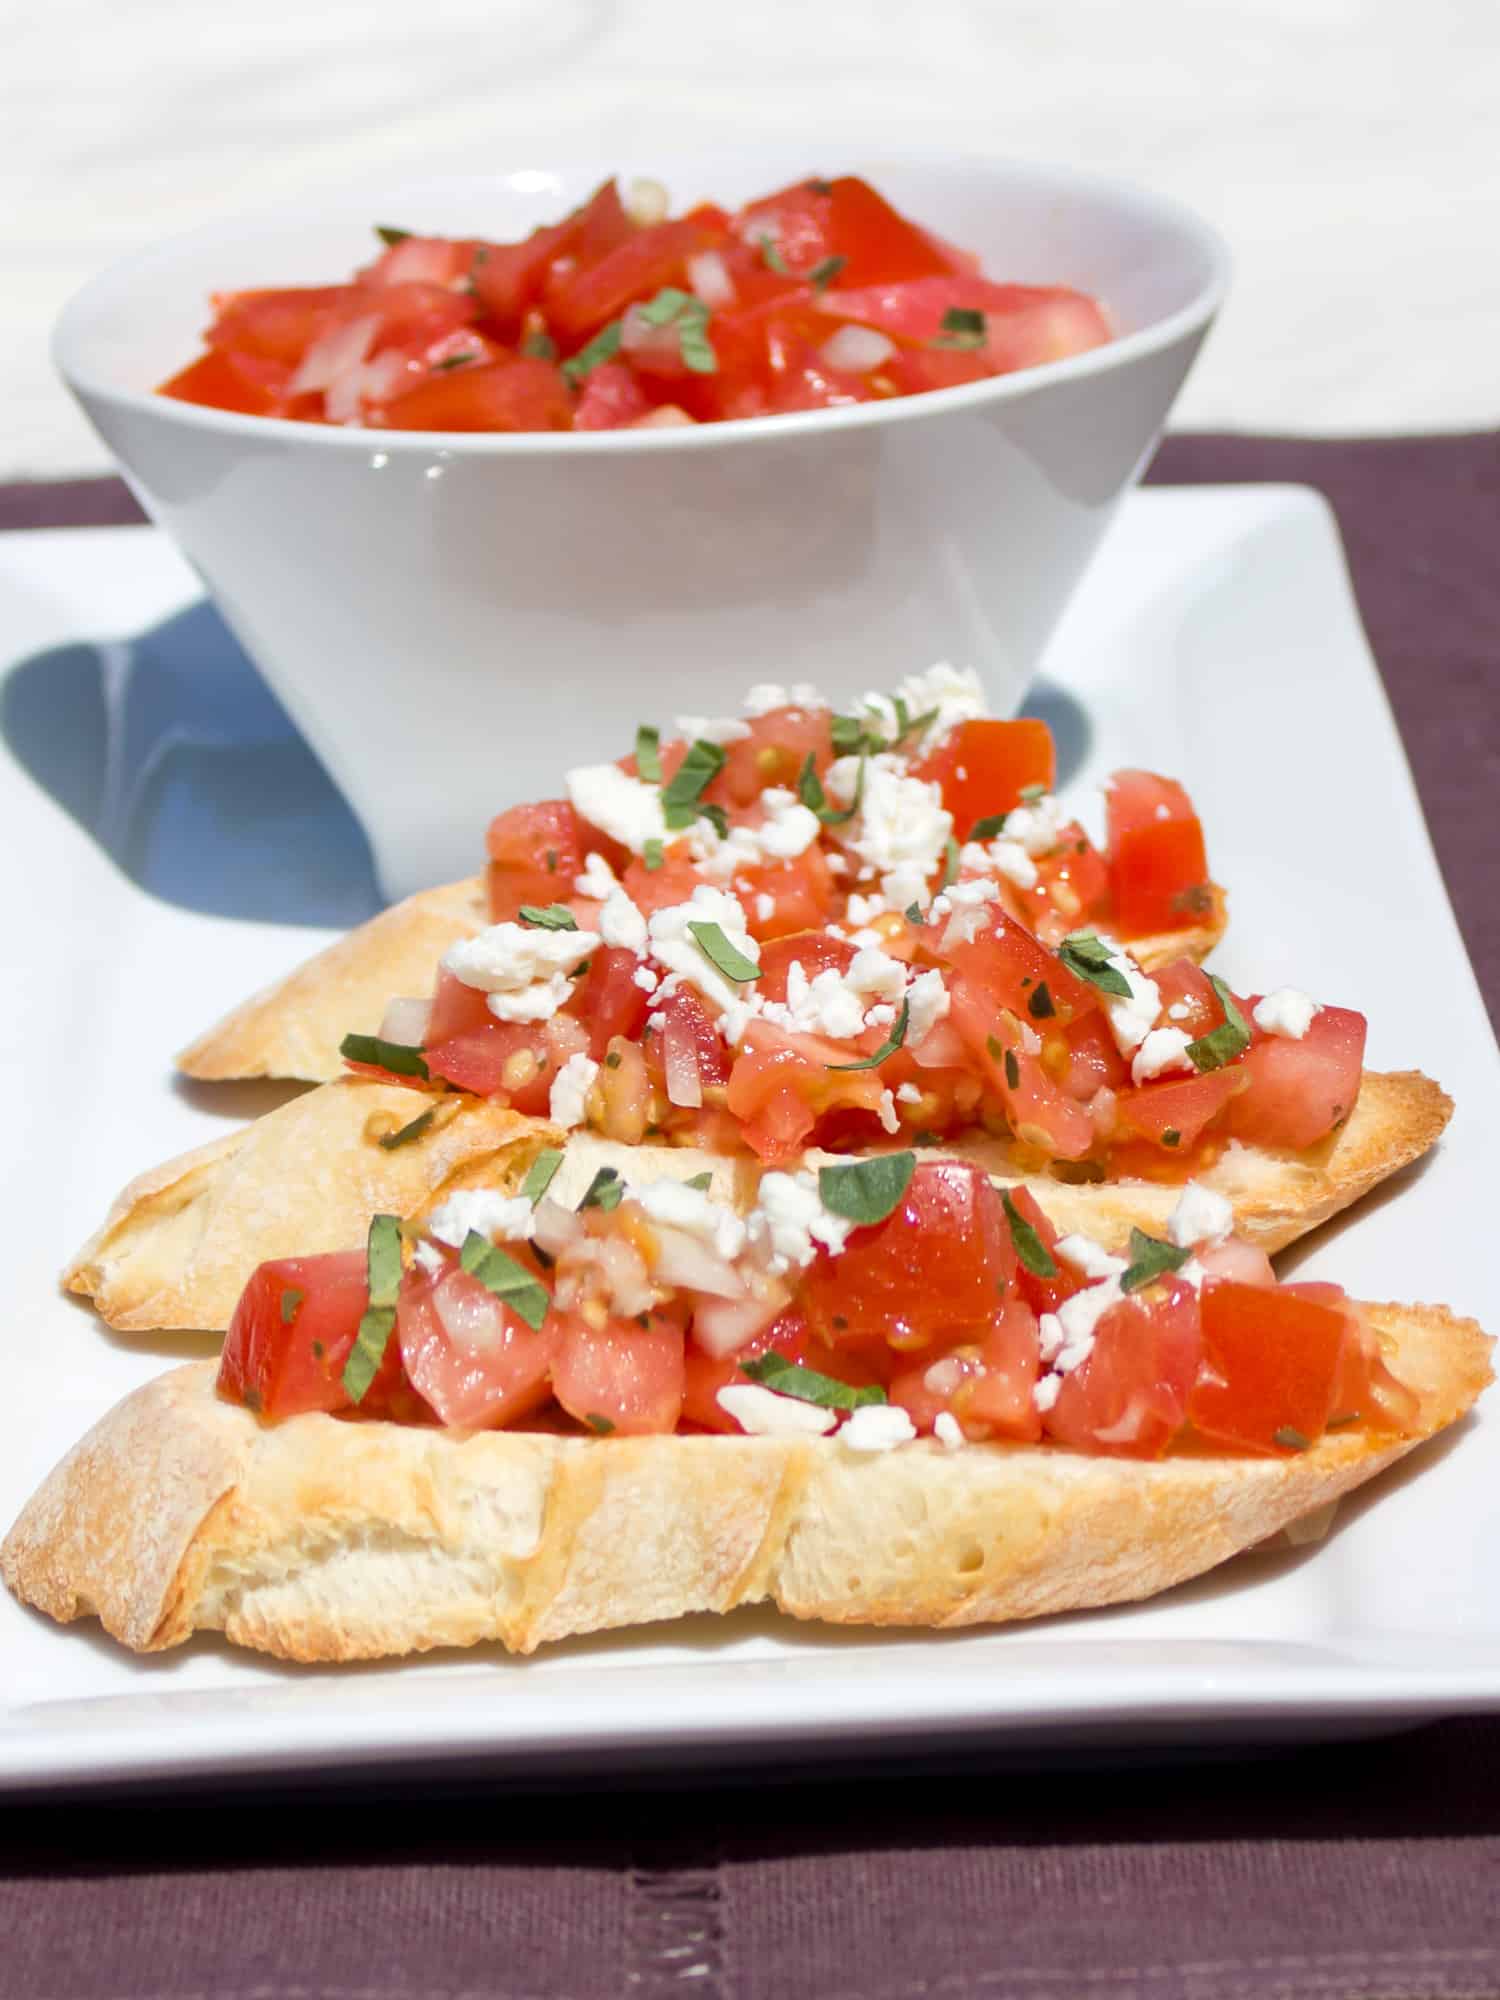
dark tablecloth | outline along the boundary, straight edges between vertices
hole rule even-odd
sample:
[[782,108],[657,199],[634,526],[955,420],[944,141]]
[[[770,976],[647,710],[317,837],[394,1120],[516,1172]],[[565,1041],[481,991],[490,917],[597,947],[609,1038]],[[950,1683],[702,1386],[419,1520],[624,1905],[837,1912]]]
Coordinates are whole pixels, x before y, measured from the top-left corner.
[[[1500,2000],[1500,1719],[1442,1724],[1380,1742],[1302,1747],[1224,1761],[1021,1770],[977,1760],[942,1771],[873,1764],[861,1779],[768,1774],[757,1784],[673,1790],[612,1786],[539,1796],[463,1786],[0,1807],[0,2000],[579,2000],[695,1994],[703,2000],[1137,2000]],[[1449,887],[1493,1016],[1500,995],[1500,438],[1482,437],[1322,443],[1230,437],[1171,438],[1151,476],[1170,483],[1288,480],[1319,486],[1336,505],[1365,618],[1399,720]],[[0,528],[138,519],[123,487],[98,481],[0,489]]]

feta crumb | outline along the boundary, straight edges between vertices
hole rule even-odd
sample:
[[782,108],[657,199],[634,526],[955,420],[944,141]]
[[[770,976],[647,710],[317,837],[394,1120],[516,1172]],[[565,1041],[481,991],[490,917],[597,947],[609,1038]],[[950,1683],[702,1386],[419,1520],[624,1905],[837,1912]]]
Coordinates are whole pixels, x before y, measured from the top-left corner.
[[713,718],[683,715],[675,718],[674,725],[678,734],[689,741],[703,740],[721,746],[747,739],[751,733],[747,723],[733,718]]
[[783,708],[824,709],[829,707],[828,699],[811,683],[799,683],[788,686],[764,683],[752,686],[742,705],[744,715],[755,718]]
[[[940,786],[909,776],[901,759],[887,752],[865,759],[864,785],[859,812],[844,833],[844,845],[879,876],[882,895],[890,908],[902,909],[926,895],[927,880],[940,866],[952,828],[951,816],[942,805]],[[829,793],[843,805],[852,803],[861,761],[853,756],[838,759],[830,766],[825,782]]]
[[901,1128],[901,1123],[893,1095],[888,1088],[882,1091],[878,1111],[878,1115],[883,1129],[890,1134],[897,1134]]
[[613,889],[605,901],[598,920],[600,936],[606,945],[629,950],[639,955],[646,949],[647,927],[644,915],[623,889]]
[[1110,1253],[1101,1245],[1086,1235],[1076,1232],[1060,1237],[1055,1246],[1056,1254],[1084,1276],[1091,1279],[1106,1279],[1124,1272],[1128,1267],[1127,1260]]
[[780,1394],[762,1385],[750,1383],[734,1383],[717,1390],[716,1401],[748,1434],[762,1436],[822,1435],[832,1430],[838,1419],[838,1413],[798,1399]]
[[855,1224],[828,1211],[822,1203],[816,1175],[806,1169],[793,1174],[771,1171],[761,1178],[756,1205],[746,1220],[748,1241],[756,1248],[770,1276],[811,1265],[820,1246],[834,1256],[842,1251]]
[[774,916],[776,907],[774,897],[769,893],[762,891],[757,894],[756,901],[756,919],[762,923],[768,923]]
[[1068,818],[1068,813],[1053,794],[1045,794],[1031,802],[1017,807],[1007,814],[1004,830],[1005,841],[1020,844],[1031,859],[1040,858],[1055,851],[1060,841],[1062,829]]
[[565,782],[570,801],[582,818],[638,855],[648,840],[666,841],[670,837],[663,814],[661,788],[625,773],[612,763],[577,768],[567,773]]
[[567,976],[601,942],[598,934],[585,930],[549,930],[503,921],[453,945],[443,957],[442,965],[466,985],[487,993],[490,1012],[503,1021],[528,1022],[550,1019],[570,996],[572,988]]
[[655,911],[648,920],[648,949],[651,957],[722,1010],[742,1001],[742,987],[714,966],[687,927],[692,923],[717,923],[731,947],[753,961],[758,961],[760,951],[746,928],[744,909],[733,895],[704,883],[697,885],[690,900]]
[[654,994],[660,982],[659,976],[653,968],[643,963],[635,968],[632,978],[634,984],[648,994]]
[[1133,1058],[1131,1072],[1133,1083],[1140,1084],[1170,1071],[1192,1071],[1195,1067],[1186,1053],[1191,1039],[1180,1027],[1166,1027],[1149,1030]]
[[1107,1313],[1124,1298],[1117,1277],[1111,1276],[1101,1281],[1093,1283],[1064,1301],[1055,1312],[1041,1314],[1039,1322],[1040,1358],[1061,1375],[1082,1365],[1092,1352],[1098,1324]]
[[910,1008],[906,1046],[912,1050],[921,1043],[936,1023],[948,1015],[950,998],[938,969],[933,968],[914,979],[908,988],[906,997]]
[[424,1273],[430,1276],[438,1276],[446,1267],[446,1259],[436,1245],[425,1240],[419,1240],[414,1247],[414,1261]]
[[746,1244],[746,1225],[733,1210],[713,1200],[707,1192],[666,1177],[630,1191],[634,1200],[656,1221],[696,1238],[729,1262],[738,1257]]
[[965,1435],[956,1418],[949,1411],[942,1411],[935,1417],[933,1431],[935,1437],[945,1450],[956,1450],[962,1448],[967,1442]]
[[1182,1021],[1188,1019],[1192,1009],[1186,1000],[1179,1000],[1172,1003],[1166,1010],[1169,1019],[1175,1021]]
[[895,1093],[898,1102],[915,1104],[921,1102],[923,1094],[918,1087],[908,1081],[899,1085]]
[[1280,988],[1264,996],[1253,1010],[1254,1023],[1265,1033],[1297,1040],[1304,1038],[1314,1017],[1322,1009],[1306,993],[1294,988]]
[[1036,865],[1020,842],[998,837],[989,847],[990,864],[996,872],[1023,890],[1030,890],[1036,887],[1039,877]]
[[534,1228],[535,1216],[533,1205],[525,1196],[507,1197],[492,1189],[460,1189],[451,1194],[429,1217],[426,1226],[428,1234],[455,1249],[461,1249],[469,1233],[474,1232],[490,1240],[512,1241],[529,1239]]
[[[932,722],[918,736],[908,736],[908,745],[929,748],[961,723],[988,714],[988,703],[977,675],[972,669],[960,669],[942,660],[922,673],[905,676],[894,692],[903,701],[909,723],[936,709]],[[878,718],[893,740],[900,726],[892,697],[879,693],[867,694],[861,706]]]
[[1176,1248],[1187,1249],[1205,1243],[1218,1243],[1228,1235],[1233,1225],[1233,1206],[1224,1196],[1191,1180],[1186,1184],[1167,1224],[1168,1239]]
[[565,1063],[554,1078],[549,1097],[549,1114],[552,1121],[566,1129],[571,1129],[585,1122],[587,1096],[599,1072],[599,1064],[583,1053],[574,1053]]
[[1057,1374],[1047,1374],[1040,1377],[1034,1385],[1032,1395],[1034,1405],[1042,1414],[1050,1411],[1056,1404],[1062,1385],[1063,1378]]
[[586,854],[583,872],[574,879],[573,889],[577,895],[602,902],[618,885],[618,879],[606,858],[595,850]]
[[1160,991],[1124,949],[1100,933],[1100,938],[1109,950],[1108,964],[1123,976],[1130,988],[1129,998],[1105,995],[1106,1013],[1116,1043],[1122,1055],[1130,1057],[1144,1042],[1161,1010]]
[[789,790],[772,786],[762,792],[760,802],[766,814],[765,822],[755,832],[764,854],[780,860],[788,860],[799,856],[816,842],[822,827],[816,815]]
[[916,1429],[908,1413],[899,1404],[867,1404],[854,1409],[840,1430],[839,1441],[850,1449],[863,1452],[884,1452],[916,1438]]

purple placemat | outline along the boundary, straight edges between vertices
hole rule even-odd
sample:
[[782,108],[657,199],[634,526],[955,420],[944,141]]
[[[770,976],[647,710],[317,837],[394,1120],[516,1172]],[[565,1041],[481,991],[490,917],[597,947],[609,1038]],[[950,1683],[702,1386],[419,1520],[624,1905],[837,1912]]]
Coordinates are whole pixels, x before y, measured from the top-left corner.
[[[704,2000],[1184,2000],[1500,2000],[1500,1720],[1445,1724],[1380,1742],[1305,1748],[1219,1762],[1017,1770],[976,1760],[937,1774],[872,1763],[864,1780],[766,1773],[756,1785],[545,1795],[409,1785],[371,1792],[0,1808],[0,2000],[603,2000],[693,1995]],[[1492,1014],[1500,1005],[1500,851],[1494,803],[1500,764],[1500,440],[1488,438],[1331,443],[1180,437],[1165,445],[1152,477],[1181,483],[1292,480],[1321,487],[1337,507],[1365,617],[1405,737],[1445,872]],[[122,486],[94,481],[0,491],[0,527],[109,523],[138,517]]]

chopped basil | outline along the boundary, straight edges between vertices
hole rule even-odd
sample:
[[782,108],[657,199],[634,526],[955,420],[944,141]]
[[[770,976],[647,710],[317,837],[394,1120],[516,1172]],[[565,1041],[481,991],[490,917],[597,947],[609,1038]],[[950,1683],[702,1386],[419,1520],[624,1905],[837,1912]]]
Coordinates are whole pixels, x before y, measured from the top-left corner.
[[578,925],[571,911],[564,905],[556,903],[548,906],[521,905],[518,913],[522,921],[534,927],[552,931],[563,931],[578,930]]
[[1222,1067],[1242,1053],[1250,1045],[1251,1033],[1227,983],[1210,972],[1209,981],[1224,1010],[1225,1019],[1218,1027],[1188,1044],[1185,1053],[1199,1072],[1211,1071]]
[[419,1139],[431,1126],[435,1113],[435,1107],[429,1107],[397,1130],[381,1136],[377,1142],[383,1150],[393,1150]]
[[1182,1135],[1179,1129],[1173,1128],[1165,1128],[1162,1132],[1161,1137],[1162,1143],[1165,1147],[1174,1148],[1180,1145]]
[[283,1325],[290,1325],[294,1320],[297,1310],[305,1296],[303,1289],[288,1287],[282,1290],[280,1297],[280,1317]]
[[591,969],[592,961],[586,958],[573,968],[567,976],[571,981],[579,981],[586,977]]
[[729,823],[726,809],[719,805],[711,803],[702,803],[699,810],[701,818],[707,819],[714,828],[720,839],[728,839]]
[[841,756],[858,754],[867,749],[880,749],[884,747],[884,737],[872,737],[862,719],[835,714],[831,719],[831,738],[835,753]]
[[1004,1072],[1007,1085],[1013,1091],[1018,1089],[1020,1084],[1020,1071],[1018,1059],[1013,1049],[1006,1049],[1004,1053]]
[[664,864],[664,848],[661,840],[649,837],[643,844],[642,857],[645,868],[651,872],[659,870]]
[[362,1315],[353,1345],[346,1360],[341,1379],[345,1391],[355,1405],[361,1403],[382,1363],[397,1318],[394,1306],[370,1306]]
[[910,1013],[910,998],[904,1000],[899,1014],[886,1041],[875,1053],[858,1062],[824,1066],[827,1070],[835,1072],[863,1071],[876,1068],[903,1046],[909,1023]]
[[1033,1018],[1038,1019],[1054,1018],[1055,1008],[1047,985],[1043,980],[1035,988],[1028,997],[1027,1005],[1028,1011]]
[[932,344],[937,347],[972,351],[984,347],[986,340],[986,324],[983,310],[951,306],[944,312],[940,333]]
[[1007,811],[984,817],[974,823],[968,836],[971,841],[982,842],[1002,834],[1008,815]]
[[1112,955],[1111,949],[1095,933],[1079,932],[1066,937],[1058,949],[1058,956],[1066,967],[1076,975],[1105,992],[1127,999],[1131,996],[1131,987],[1123,973],[1110,962]]
[[849,807],[841,810],[829,807],[824,788],[816,773],[813,753],[808,753],[798,779],[798,793],[802,802],[825,825],[845,824],[856,815],[862,803],[865,774],[865,753],[861,750],[854,794]]
[[469,1231],[460,1254],[461,1267],[535,1330],[540,1330],[548,1312],[550,1301],[545,1287],[535,1275],[507,1252],[491,1244],[477,1231]]
[[635,751],[637,771],[640,778],[651,783],[660,784],[663,779],[659,751],[659,731],[654,727],[642,725],[637,728]]
[[535,1206],[545,1195],[562,1164],[564,1156],[561,1149],[543,1149],[534,1159],[521,1186],[520,1193]]
[[1001,1200],[1014,1247],[1022,1266],[1034,1276],[1044,1279],[1052,1279],[1058,1276],[1058,1267],[1050,1251],[1035,1227],[1021,1215],[1009,1190],[1001,1190]]
[[853,1386],[799,1364],[773,1349],[740,1365],[740,1372],[754,1382],[773,1391],[822,1408],[847,1410],[886,1403],[886,1392],[878,1385]]
[[893,1213],[907,1192],[915,1167],[914,1153],[908,1152],[875,1155],[849,1164],[823,1167],[819,1172],[819,1193],[824,1206],[836,1215],[864,1226],[881,1222]]
[[960,861],[960,851],[956,839],[950,834],[945,844],[945,861],[941,887],[947,889],[958,877]]
[[730,980],[741,983],[759,978],[761,970],[759,963],[738,950],[730,941],[717,923],[704,921],[690,921],[687,927],[701,950],[714,966]]
[[915,901],[906,908],[904,914],[907,920],[917,926],[925,926],[926,920],[922,913],[920,905]]
[[410,238],[414,232],[394,226],[377,224],[373,226],[377,236],[387,247],[392,247]]
[[452,355],[432,364],[432,372],[447,372],[458,368],[467,363],[480,360],[481,356],[478,350],[469,350]]
[[1305,1434],[1295,1427],[1289,1425],[1278,1428],[1273,1434],[1273,1442],[1287,1450],[1305,1451],[1311,1449],[1311,1442]]
[[779,276],[790,277],[792,274],[773,237],[768,234],[762,234],[757,240],[765,266]]
[[522,342],[521,351],[523,356],[551,361],[556,359],[557,353],[556,343],[549,334],[539,329],[526,334]]
[[606,1436],[612,1434],[617,1426],[611,1420],[599,1413],[592,1412],[587,1414],[584,1420],[591,1431],[600,1436]]
[[699,801],[703,792],[723,768],[726,758],[724,748],[703,738],[692,743],[677,771],[662,792],[662,806],[667,827],[677,830],[687,827],[700,815]]
[[659,326],[673,323],[687,307],[701,304],[692,294],[678,287],[665,287],[650,300],[638,307],[639,317],[652,325]]
[[1019,796],[1021,800],[1029,804],[1034,804],[1048,793],[1045,783],[1035,782],[1019,787]]
[[685,1181],[684,1185],[694,1190],[707,1192],[712,1186],[713,1179],[712,1170],[696,1174]]
[[708,316],[706,310],[701,318],[684,316],[678,327],[679,349],[684,366],[691,372],[698,374],[710,374],[718,371],[717,355],[707,334]]
[[804,182],[805,189],[821,196],[827,196],[833,194],[833,183],[825,178],[813,177]]
[[1180,1248],[1133,1227],[1129,1243],[1129,1265],[1120,1278],[1121,1290],[1126,1293],[1134,1292],[1157,1278],[1178,1271],[1191,1255],[1190,1249]]
[[842,255],[829,255],[818,262],[806,274],[807,280],[816,291],[823,291],[843,271],[848,259]]
[[605,327],[578,353],[562,364],[561,372],[572,385],[576,386],[596,367],[613,358],[620,348],[622,331],[621,321],[615,320]]
[[376,1036],[350,1033],[343,1038],[340,1047],[341,1056],[347,1061],[385,1069],[393,1074],[427,1079],[429,1074],[421,1047],[386,1041]]
[[652,326],[676,325],[680,355],[685,366],[694,373],[712,373],[717,371],[717,358],[706,333],[711,311],[701,299],[676,287],[666,287],[637,309],[642,319]]
[[617,1169],[609,1166],[601,1166],[596,1172],[578,1205],[579,1211],[592,1207],[608,1212],[618,1207],[625,1194],[626,1186]]
[[402,1244],[399,1218],[378,1213],[371,1219],[367,1239],[367,1276],[370,1304],[382,1307],[396,1305],[402,1274]]

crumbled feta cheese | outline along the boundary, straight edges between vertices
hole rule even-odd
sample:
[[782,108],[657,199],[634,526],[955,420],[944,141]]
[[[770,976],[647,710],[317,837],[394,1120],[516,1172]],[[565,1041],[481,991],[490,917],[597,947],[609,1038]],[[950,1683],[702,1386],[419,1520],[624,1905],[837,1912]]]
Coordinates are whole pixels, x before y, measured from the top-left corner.
[[908,987],[906,997],[910,1008],[906,1041],[907,1048],[913,1049],[921,1043],[935,1024],[949,1013],[950,997],[943,983],[941,972],[936,967],[918,975]]
[[1176,1027],[1152,1028],[1146,1035],[1133,1059],[1131,1071],[1133,1083],[1141,1084],[1170,1071],[1193,1071],[1194,1065],[1186,1053],[1191,1039],[1182,1029]]
[[586,854],[583,872],[574,879],[573,889],[577,895],[602,902],[618,885],[618,879],[608,861],[595,850]]
[[987,848],[989,864],[999,874],[1023,890],[1030,890],[1036,887],[1039,877],[1035,864],[1021,843],[1007,838],[997,838]]
[[742,985],[728,978],[709,959],[687,927],[692,923],[717,923],[731,947],[757,963],[760,951],[746,928],[744,909],[733,895],[706,884],[698,884],[689,901],[659,909],[648,919],[648,949],[652,958],[721,1009],[728,1009],[742,1000]]
[[758,718],[781,708],[824,709],[829,706],[828,700],[814,685],[807,683],[797,683],[789,687],[776,684],[757,684],[750,689],[742,705],[744,714],[753,718]]
[[441,960],[444,967],[465,984],[487,993],[489,1010],[502,1021],[529,1022],[549,1019],[568,999],[572,989],[566,973],[581,963],[600,942],[599,935],[587,930],[550,930],[503,921],[453,945]]
[[898,1102],[915,1104],[921,1102],[923,1094],[917,1086],[910,1082],[904,1082],[898,1086],[895,1094]]
[[574,1053],[565,1063],[554,1078],[549,1097],[549,1115],[554,1123],[570,1130],[583,1123],[586,1115],[586,1100],[599,1071],[599,1064],[582,1053]]
[[[942,806],[940,786],[909,776],[900,758],[882,752],[866,760],[860,810],[842,834],[846,847],[880,877],[880,889],[889,907],[900,909],[925,896],[927,880],[941,864],[952,829],[952,817]],[[858,779],[859,759],[845,756],[831,764],[825,781],[828,791],[843,805],[851,804]]]
[[865,895],[855,892],[848,897],[845,914],[847,922],[856,927],[868,926],[879,916],[886,913],[887,907],[884,897],[878,894]]
[[747,723],[733,718],[711,718],[686,715],[676,717],[674,726],[679,736],[691,742],[701,740],[722,746],[747,739],[751,733]]
[[775,898],[769,893],[762,891],[757,894],[756,901],[756,913],[758,921],[765,923],[769,922],[774,916],[776,907]]
[[875,948],[864,948],[859,950],[844,975],[848,988],[862,996],[896,1002],[904,996],[906,989],[906,969],[902,962]]
[[747,1235],[771,1275],[782,1275],[794,1267],[805,1268],[812,1263],[820,1246],[834,1256],[842,1251],[855,1224],[830,1212],[822,1203],[816,1175],[805,1169],[794,1174],[772,1171],[761,1177],[756,1205],[746,1219]]
[[1060,1238],[1055,1246],[1056,1254],[1084,1276],[1091,1279],[1106,1279],[1124,1272],[1128,1268],[1127,1260],[1110,1253],[1093,1239],[1081,1233],[1071,1233]]
[[[908,738],[908,747],[918,742],[927,749],[964,721],[987,715],[989,705],[977,676],[972,669],[959,669],[942,660],[924,672],[904,677],[894,692],[904,704],[909,724],[935,710],[934,719],[920,735]],[[865,696],[862,706],[877,717],[893,740],[901,727],[891,696],[873,693]]]
[[663,814],[661,788],[625,773],[612,763],[578,768],[567,773],[565,782],[570,801],[582,818],[638,855],[648,840],[666,841],[670,837]]
[[1004,829],[1004,841],[1020,844],[1031,859],[1040,858],[1056,850],[1069,815],[1054,795],[1046,793],[1031,802],[1017,807],[1007,814]]
[[882,1093],[878,1109],[879,1120],[884,1130],[891,1135],[900,1132],[901,1123],[893,1095],[889,1089],[884,1089]]
[[1039,1322],[1040,1358],[1061,1375],[1071,1372],[1088,1359],[1093,1349],[1097,1326],[1107,1312],[1120,1303],[1124,1296],[1117,1277],[1112,1276],[1088,1286],[1061,1303],[1055,1313],[1042,1313]]
[[826,968],[810,979],[800,960],[792,960],[787,969],[785,1002],[764,1002],[759,1010],[765,1019],[797,1033],[816,1033],[831,1039],[849,1039],[863,1032],[865,1021],[863,998],[848,986],[845,976],[835,968]]
[[755,831],[763,854],[777,860],[789,860],[802,854],[817,841],[822,827],[816,815],[789,790],[777,786],[762,791],[760,802],[766,814],[765,822]]
[[1034,1385],[1032,1394],[1034,1406],[1042,1413],[1050,1411],[1056,1404],[1062,1385],[1063,1377],[1057,1374],[1047,1374],[1040,1377]]
[[855,1409],[839,1431],[839,1441],[850,1449],[862,1452],[882,1452],[911,1441],[917,1436],[915,1426],[905,1409],[898,1404],[866,1404]]
[[947,1450],[956,1450],[962,1448],[967,1441],[964,1433],[956,1418],[949,1411],[941,1411],[934,1420],[933,1433],[938,1442]]
[[648,1183],[644,1188],[631,1190],[633,1199],[656,1221],[695,1237],[729,1262],[738,1257],[746,1244],[746,1225],[734,1211],[710,1198],[710,1194],[669,1177]]
[[1178,1000],[1170,1004],[1166,1011],[1169,1019],[1175,1021],[1187,1020],[1192,1010],[1187,1000]]
[[762,1385],[750,1383],[734,1383],[719,1389],[716,1398],[718,1403],[749,1435],[768,1436],[822,1435],[832,1430],[838,1419],[837,1412],[771,1390]]
[[438,1276],[446,1267],[446,1259],[436,1245],[425,1240],[419,1240],[414,1247],[414,1261],[423,1272],[430,1276]]
[[644,963],[636,967],[632,975],[633,984],[648,994],[654,994],[660,982],[659,976],[653,968]]
[[1253,1010],[1254,1023],[1265,1033],[1299,1040],[1305,1037],[1313,1019],[1321,1009],[1306,993],[1294,988],[1280,988],[1264,996]]
[[1101,940],[1109,949],[1108,964],[1123,976],[1130,988],[1129,998],[1105,994],[1106,1014],[1116,1043],[1122,1055],[1130,1057],[1144,1042],[1161,1010],[1160,991],[1125,950],[1100,933]]
[[492,1189],[460,1189],[451,1194],[429,1217],[426,1227],[429,1234],[455,1249],[460,1249],[472,1231],[492,1241],[510,1241],[530,1239],[536,1215],[531,1201],[523,1196],[506,1197]]
[[600,936],[606,945],[629,950],[639,955],[646,949],[647,927],[645,916],[622,888],[612,889],[605,900],[598,919]]
[[1233,1227],[1233,1206],[1224,1196],[1194,1181],[1186,1184],[1167,1224],[1168,1238],[1176,1248],[1187,1249],[1200,1244],[1221,1242]]

